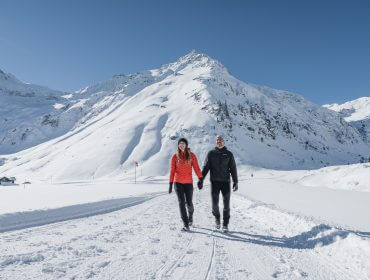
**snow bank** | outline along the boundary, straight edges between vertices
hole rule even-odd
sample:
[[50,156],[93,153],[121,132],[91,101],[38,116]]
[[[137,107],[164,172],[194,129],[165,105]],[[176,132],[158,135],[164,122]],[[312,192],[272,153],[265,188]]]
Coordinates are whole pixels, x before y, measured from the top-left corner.
[[240,182],[239,194],[267,204],[272,204],[279,208],[306,216],[330,224],[362,231],[370,232],[370,225],[368,221],[370,221],[370,193],[347,190],[338,190],[319,187],[314,187],[301,186],[296,183],[291,183],[274,179],[266,179],[252,178]]
[[56,222],[106,213],[139,204],[159,195],[163,191],[168,189],[163,184],[147,183],[136,184],[117,182],[86,182],[84,183],[77,183],[50,185],[42,184],[26,185],[26,187],[20,186],[4,187],[0,189],[0,232],[38,226]]

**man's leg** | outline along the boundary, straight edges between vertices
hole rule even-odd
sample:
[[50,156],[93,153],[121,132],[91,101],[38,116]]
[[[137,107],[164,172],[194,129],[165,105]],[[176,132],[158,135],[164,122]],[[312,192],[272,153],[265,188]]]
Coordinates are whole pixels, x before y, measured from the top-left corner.
[[181,217],[185,227],[187,227],[189,226],[189,222],[187,212],[185,206],[185,198],[184,185],[179,183],[175,183],[175,189],[178,199],[179,206]]
[[221,190],[223,198],[223,207],[224,205],[223,212],[223,226],[228,226],[230,217],[230,205],[231,187],[230,182],[224,182],[226,183],[222,183]]
[[212,205],[212,213],[215,217],[216,221],[216,225],[218,221],[218,225],[220,220],[219,202],[220,184],[219,182],[213,182],[215,181],[211,182],[211,187]]
[[193,216],[194,208],[192,198],[193,200],[193,185],[191,184],[184,184],[184,190],[186,201],[186,205],[188,210],[189,224],[191,223],[192,225],[193,221]]

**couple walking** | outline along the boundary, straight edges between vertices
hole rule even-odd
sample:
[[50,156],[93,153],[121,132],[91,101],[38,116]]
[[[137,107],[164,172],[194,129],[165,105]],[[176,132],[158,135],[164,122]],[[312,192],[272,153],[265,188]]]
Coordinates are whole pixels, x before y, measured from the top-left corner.
[[222,193],[223,199],[223,231],[227,233],[230,216],[230,196],[231,194],[230,173],[233,181],[233,191],[238,190],[237,170],[233,154],[225,147],[224,139],[220,136],[216,136],[216,147],[207,153],[204,165],[201,172],[198,164],[197,157],[190,150],[187,139],[183,138],[179,139],[177,152],[172,156],[170,166],[169,193],[172,192],[173,184],[178,198],[180,213],[184,226],[182,230],[189,231],[189,226],[193,225],[193,218],[194,208],[192,200],[193,194],[193,189],[192,170],[193,168],[199,180],[197,184],[200,191],[203,187],[203,183],[204,179],[210,170],[211,193],[212,201],[212,213],[215,218],[215,225],[218,230],[221,226],[219,203],[219,194]]

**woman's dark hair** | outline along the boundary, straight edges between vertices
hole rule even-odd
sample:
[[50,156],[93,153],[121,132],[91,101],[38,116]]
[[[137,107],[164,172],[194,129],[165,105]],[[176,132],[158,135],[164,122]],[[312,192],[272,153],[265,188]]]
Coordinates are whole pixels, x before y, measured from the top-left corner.
[[185,148],[185,154],[183,157],[182,152],[179,147],[177,147],[177,151],[176,153],[178,162],[180,160],[185,160],[189,163],[191,160],[190,153],[190,149],[188,147],[188,143],[187,139],[183,138],[180,138],[178,142],[179,145],[181,141],[182,142],[185,143],[186,147]]

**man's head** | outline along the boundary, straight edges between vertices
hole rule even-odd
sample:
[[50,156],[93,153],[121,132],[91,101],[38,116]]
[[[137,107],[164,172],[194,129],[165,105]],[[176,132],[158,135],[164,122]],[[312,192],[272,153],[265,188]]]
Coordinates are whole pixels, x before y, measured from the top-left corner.
[[222,149],[225,145],[223,137],[220,135],[219,134],[216,138],[216,147],[220,149]]

